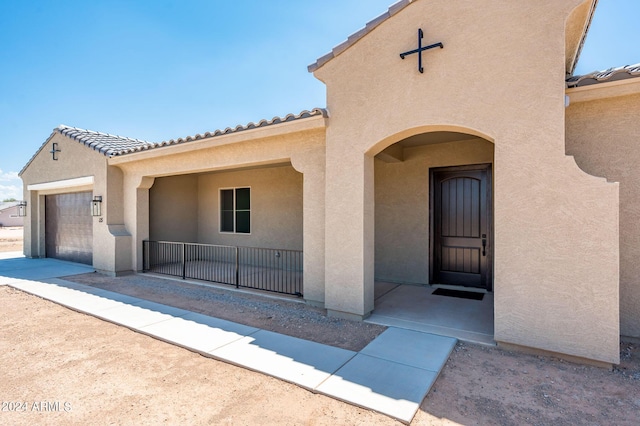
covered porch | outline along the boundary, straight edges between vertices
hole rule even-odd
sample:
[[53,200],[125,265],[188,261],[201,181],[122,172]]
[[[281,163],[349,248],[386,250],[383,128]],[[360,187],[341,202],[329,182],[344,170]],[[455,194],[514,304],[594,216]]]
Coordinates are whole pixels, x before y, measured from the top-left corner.
[[306,302],[316,306],[324,305],[324,154],[325,110],[316,110],[267,121],[163,143],[160,149],[146,150],[110,159],[110,163],[120,169],[123,175],[122,196],[125,223],[132,238],[131,254],[133,271],[158,269],[175,276],[268,290],[303,296]]
[[303,175],[295,170],[290,163],[156,178],[149,192],[149,239],[143,242],[143,271],[242,287],[303,297]]

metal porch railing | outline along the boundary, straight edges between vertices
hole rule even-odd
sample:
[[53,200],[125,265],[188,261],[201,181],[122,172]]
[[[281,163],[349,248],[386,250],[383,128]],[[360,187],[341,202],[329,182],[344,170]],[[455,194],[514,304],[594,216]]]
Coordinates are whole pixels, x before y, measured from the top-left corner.
[[180,277],[184,279],[194,279],[274,292],[302,296],[303,290],[303,251],[245,247],[227,246],[191,243],[159,241],[143,241],[143,272],[151,272]]

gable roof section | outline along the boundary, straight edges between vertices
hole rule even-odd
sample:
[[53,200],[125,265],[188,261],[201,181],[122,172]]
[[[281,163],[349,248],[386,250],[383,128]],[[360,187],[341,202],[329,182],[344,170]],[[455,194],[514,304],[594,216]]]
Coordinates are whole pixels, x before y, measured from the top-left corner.
[[308,66],[308,72],[314,72],[325,64],[345,51],[381,24],[391,17],[399,12],[407,6],[418,0],[400,0],[391,6],[390,6],[387,11],[367,23],[364,28],[352,34],[343,42],[332,49],[332,51],[319,58],[316,62]]
[[18,206],[19,202],[17,201],[13,202],[0,202],[0,211],[6,210],[14,207]]
[[640,77],[640,63],[637,64],[608,69],[603,71],[597,71],[580,76],[572,76],[566,80],[567,88],[571,88],[587,86],[602,83],[623,80]]
[[[308,66],[308,70],[311,74],[345,51],[377,27],[412,3],[419,0],[400,0],[389,7],[387,11],[367,23],[364,28],[352,34],[343,42],[332,49],[332,51],[324,55]],[[574,41],[575,45],[571,43],[567,47],[567,73],[572,74],[577,63],[589,29],[598,0],[591,0],[589,7],[587,16],[583,17],[584,21],[582,25],[581,32],[579,39]]]
[[21,170],[18,175],[22,175],[34,159],[57,133],[77,141],[88,147],[101,153],[109,158],[162,147],[180,144],[203,139],[226,135],[243,131],[270,126],[302,119],[318,116],[328,117],[327,110],[319,108],[315,108],[310,111],[305,110],[298,114],[289,114],[283,117],[275,117],[270,120],[263,119],[257,123],[251,122],[245,125],[239,125],[233,128],[228,127],[223,130],[218,130],[171,140],[159,142],[152,142],[73,127],[61,125],[54,129],[52,133]]

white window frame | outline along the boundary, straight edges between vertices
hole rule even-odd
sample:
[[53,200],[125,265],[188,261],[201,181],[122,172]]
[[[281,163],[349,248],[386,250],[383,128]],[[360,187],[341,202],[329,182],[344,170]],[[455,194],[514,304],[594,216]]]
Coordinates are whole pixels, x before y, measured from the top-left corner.
[[[227,187],[223,187],[218,189],[218,229],[220,234],[241,235],[251,235],[253,229],[252,212],[252,187],[247,185],[248,186]],[[248,209],[250,221],[249,232],[237,232],[236,227],[236,189],[248,189],[249,191],[250,208]],[[233,190],[233,231],[222,231],[222,192],[226,190]]]

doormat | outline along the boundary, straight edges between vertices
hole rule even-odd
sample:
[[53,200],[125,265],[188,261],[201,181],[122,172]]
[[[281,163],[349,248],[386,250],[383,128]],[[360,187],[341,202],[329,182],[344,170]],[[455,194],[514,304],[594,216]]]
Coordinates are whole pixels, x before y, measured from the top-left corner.
[[431,294],[436,295],[444,296],[475,300],[479,300],[479,301],[483,300],[484,293],[465,291],[451,290],[442,288],[438,288]]

